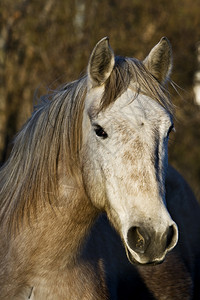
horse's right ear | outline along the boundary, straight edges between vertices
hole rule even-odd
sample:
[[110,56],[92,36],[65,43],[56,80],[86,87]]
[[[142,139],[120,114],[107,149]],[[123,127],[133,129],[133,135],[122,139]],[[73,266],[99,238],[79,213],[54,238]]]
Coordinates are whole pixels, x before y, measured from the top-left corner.
[[168,81],[171,72],[172,66],[172,52],[171,45],[169,41],[166,37],[163,37],[157,45],[151,50],[149,54],[143,62],[146,67],[155,78],[162,84],[163,84]]
[[91,55],[90,58],[88,66],[88,75],[93,87],[98,86],[100,86],[105,83],[106,79],[107,80],[111,73],[113,69],[115,61],[114,59],[114,55],[113,51],[110,46],[108,37],[105,37],[98,42],[93,50]]

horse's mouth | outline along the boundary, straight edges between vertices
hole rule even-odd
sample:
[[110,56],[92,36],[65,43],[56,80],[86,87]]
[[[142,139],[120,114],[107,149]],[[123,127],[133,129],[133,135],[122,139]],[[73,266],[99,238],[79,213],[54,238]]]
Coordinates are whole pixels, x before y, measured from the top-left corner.
[[139,264],[141,263],[137,261],[132,255],[129,250],[127,246],[125,246],[126,254],[128,259],[131,264]]
[[128,259],[130,263],[134,265],[147,266],[154,266],[160,264],[164,261],[164,259],[160,260],[151,261],[143,262],[145,263],[140,262],[134,258],[127,246],[125,246],[126,254]]

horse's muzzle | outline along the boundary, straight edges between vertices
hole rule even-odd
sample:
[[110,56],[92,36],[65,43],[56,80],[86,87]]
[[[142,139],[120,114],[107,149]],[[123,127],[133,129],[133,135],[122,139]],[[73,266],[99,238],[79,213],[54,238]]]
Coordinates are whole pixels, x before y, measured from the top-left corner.
[[159,263],[163,261],[167,252],[174,248],[177,242],[178,238],[178,231],[175,222],[173,225],[169,226],[167,230],[162,234],[156,233],[158,232],[153,232],[149,230],[144,227],[140,227],[134,226],[129,229],[127,235],[127,242],[126,251],[128,257],[131,262],[136,262],[144,264]]

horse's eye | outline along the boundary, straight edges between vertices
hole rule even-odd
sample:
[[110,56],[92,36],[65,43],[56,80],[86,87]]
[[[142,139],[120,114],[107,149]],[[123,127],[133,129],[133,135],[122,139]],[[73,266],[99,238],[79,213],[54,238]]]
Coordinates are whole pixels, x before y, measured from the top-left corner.
[[104,139],[105,139],[109,136],[107,134],[101,126],[97,125],[96,125],[94,130],[95,130],[96,135]]
[[168,138],[171,132],[171,131],[175,131],[174,124],[172,124],[169,128],[167,135],[167,139]]

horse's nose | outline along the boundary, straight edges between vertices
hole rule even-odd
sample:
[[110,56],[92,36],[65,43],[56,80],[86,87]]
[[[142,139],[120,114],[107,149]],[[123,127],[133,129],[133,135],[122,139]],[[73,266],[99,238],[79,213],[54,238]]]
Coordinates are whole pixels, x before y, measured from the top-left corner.
[[144,229],[140,227],[131,227],[128,231],[127,236],[128,244],[130,248],[134,251],[138,253],[144,253],[146,250],[150,242],[150,238],[145,229]]
[[130,248],[137,253],[143,254],[144,253],[151,255],[151,256],[155,254],[155,249],[160,252],[167,251],[171,250],[175,245],[177,241],[177,230],[175,225],[170,225],[163,235],[159,235],[154,232],[149,232],[146,228],[140,227],[132,227],[128,230],[127,237],[127,241]]

